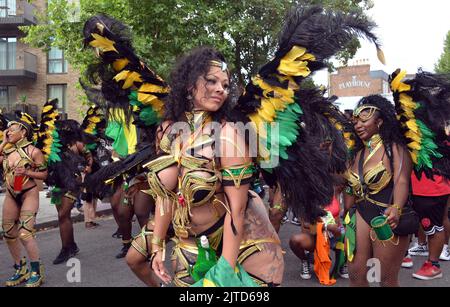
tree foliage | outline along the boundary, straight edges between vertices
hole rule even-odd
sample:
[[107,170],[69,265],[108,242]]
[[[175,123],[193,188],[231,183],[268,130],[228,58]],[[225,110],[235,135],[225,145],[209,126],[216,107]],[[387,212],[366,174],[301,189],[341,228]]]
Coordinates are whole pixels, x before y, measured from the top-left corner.
[[446,39],[444,45],[444,50],[440,58],[435,66],[435,71],[439,73],[450,73],[450,30],[447,34]]
[[[293,4],[301,3],[319,4],[348,12],[354,10],[364,11],[372,7],[372,0],[243,0],[239,1],[229,0],[167,0],[163,1],[151,0],[144,1],[140,0],[79,0],[79,7],[71,3],[76,1],[58,0],[49,1],[48,10],[39,15],[39,25],[22,27],[27,36],[23,40],[35,47],[46,49],[55,46],[63,50],[70,64],[82,72],[94,59],[93,53],[83,50],[82,41],[82,28],[85,21],[90,17],[98,13],[104,13],[120,20],[131,27],[135,49],[148,65],[162,76],[166,77],[176,58],[192,48],[202,45],[211,45],[222,51],[228,60],[238,83],[242,85],[274,54],[277,42],[277,35],[283,23],[283,19]],[[351,58],[359,47],[359,43],[354,41],[340,57],[345,60]]]

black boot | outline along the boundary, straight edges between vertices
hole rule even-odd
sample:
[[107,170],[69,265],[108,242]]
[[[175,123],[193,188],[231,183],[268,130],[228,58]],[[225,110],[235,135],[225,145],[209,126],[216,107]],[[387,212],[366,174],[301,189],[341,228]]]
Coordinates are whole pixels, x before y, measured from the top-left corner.
[[70,259],[72,255],[71,254],[71,248],[62,248],[59,254],[53,262],[53,264],[57,265],[58,264],[65,262]]
[[114,238],[121,239],[122,237],[122,235],[119,228],[118,228],[115,233],[112,234],[113,239]]
[[76,243],[73,243],[70,249],[71,254],[71,258],[72,257],[79,253],[79,249]]
[[127,243],[123,243],[123,246],[121,250],[115,257],[118,259],[124,258],[127,254],[128,251],[131,246],[131,242]]

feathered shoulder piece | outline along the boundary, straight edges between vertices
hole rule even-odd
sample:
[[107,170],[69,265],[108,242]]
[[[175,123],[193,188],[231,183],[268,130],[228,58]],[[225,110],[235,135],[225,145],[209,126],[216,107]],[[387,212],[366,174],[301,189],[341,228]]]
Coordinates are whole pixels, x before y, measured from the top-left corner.
[[[376,36],[371,32],[375,25],[364,16],[356,13],[345,14],[340,12],[326,10],[317,6],[297,6],[288,17],[279,40],[279,46],[274,59],[262,67],[259,72],[246,87],[244,94],[240,97],[236,110],[247,115],[248,120],[254,124],[261,143],[267,145],[258,147],[258,158],[261,168],[273,174],[280,185],[287,204],[296,209],[304,218],[314,221],[323,213],[322,208],[330,202],[333,194],[333,184],[330,173],[344,170],[347,152],[341,133],[348,132],[344,130],[346,120],[333,104],[334,99],[324,97],[322,90],[305,85],[304,80],[309,77],[316,71],[325,67],[328,60],[346,47],[351,40],[360,37],[366,37],[376,45],[380,59],[384,60]],[[351,146],[351,138],[347,141]]]
[[439,75],[426,72],[420,71],[411,79],[404,80],[406,76],[406,71],[397,70],[391,76],[391,88],[393,92],[397,115],[408,143],[407,145],[413,161],[416,174],[420,177],[421,173],[425,173],[427,177],[431,178],[434,173],[450,178],[450,148],[449,137],[445,134],[445,129],[450,119],[450,81],[449,76]]
[[162,99],[169,92],[168,85],[160,77],[147,67],[143,61],[136,55],[131,43],[131,35],[128,27],[116,20],[104,15],[98,15],[89,19],[84,26],[84,44],[93,48],[98,52],[101,62],[97,65],[91,67],[87,72],[89,79],[95,83],[100,77],[101,85],[101,90],[104,100],[114,108],[120,107],[128,114],[130,106],[135,116],[135,125],[154,126],[161,121],[164,111],[164,105]]
[[96,150],[97,144],[99,137],[102,137],[99,132],[99,129],[106,129],[106,121],[104,116],[99,106],[93,105],[88,109],[81,125],[81,128],[85,136],[85,141],[86,145],[89,150]]
[[56,122],[59,120],[60,116],[58,109],[58,99],[50,100],[44,104],[41,115],[41,119],[36,147],[40,149],[44,155],[46,162],[50,165],[57,162],[61,161],[61,148],[62,146],[59,134],[56,127]]
[[90,106],[86,113],[86,115],[84,119],[83,120],[81,127],[83,131],[84,132],[91,135],[96,136],[97,136],[99,127],[100,128],[105,128],[106,125],[104,116],[101,110],[98,106],[94,105]]

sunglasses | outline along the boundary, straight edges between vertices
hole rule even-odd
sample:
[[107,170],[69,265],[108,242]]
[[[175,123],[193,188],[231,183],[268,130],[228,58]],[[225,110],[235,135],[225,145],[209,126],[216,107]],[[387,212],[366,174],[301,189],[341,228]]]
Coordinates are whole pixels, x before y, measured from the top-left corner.
[[355,111],[352,117],[352,123],[355,124],[359,121],[365,122],[371,119],[375,115],[376,111],[380,111],[381,110],[377,107],[368,105],[364,105],[355,110]]

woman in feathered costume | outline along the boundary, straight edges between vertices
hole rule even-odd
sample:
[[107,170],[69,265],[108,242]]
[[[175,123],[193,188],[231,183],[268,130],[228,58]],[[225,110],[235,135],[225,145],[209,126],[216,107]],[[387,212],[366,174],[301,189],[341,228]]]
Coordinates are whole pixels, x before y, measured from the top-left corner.
[[[175,231],[174,264],[176,268],[173,282],[178,286],[255,286],[276,286],[282,283],[284,264],[279,238],[271,224],[261,199],[248,189],[255,176],[256,164],[279,184],[287,205],[294,208],[305,221],[314,221],[324,214],[323,206],[331,201],[334,189],[329,170],[345,168],[345,157],[336,157],[320,150],[323,138],[315,132],[314,119],[317,113],[333,122],[332,102],[324,98],[321,91],[303,89],[302,81],[315,71],[325,67],[325,61],[342,49],[357,35],[367,36],[376,43],[376,39],[370,31],[373,25],[362,16],[325,12],[319,7],[297,8],[288,18],[275,58],[262,68],[247,86],[236,107],[231,110],[230,73],[224,58],[218,51],[205,47],[196,49],[180,59],[171,74],[170,87],[149,69],[134,53],[127,37],[122,37],[124,26],[105,16],[92,17],[84,26],[85,42],[98,50],[103,61],[103,71],[108,70],[110,77],[103,78],[102,92],[108,101],[123,102],[128,99],[139,119],[146,118],[149,127],[156,131],[156,158],[144,165],[148,170],[148,181],[157,205],[153,230],[143,233],[142,256],[149,261],[154,272],[166,284],[173,279],[164,266],[166,233],[171,222]],[[255,149],[251,145],[257,136],[261,144]]]
[[[409,236],[417,231],[420,220],[411,207],[410,196],[410,178],[412,170],[419,176],[423,174],[431,178],[434,173],[449,178],[449,148],[444,130],[445,123],[450,117],[450,82],[439,76],[421,72],[414,78],[403,83],[406,72],[395,71],[391,79],[391,85],[394,95],[395,106],[388,100],[378,95],[365,97],[359,103],[353,117],[354,127],[359,138],[348,173],[349,194],[346,198],[346,208],[351,210],[346,218],[347,230],[346,235],[347,251],[351,284],[357,286],[367,286],[367,260],[373,256],[381,261],[381,286],[398,286],[398,275],[402,261],[409,243]],[[387,222],[378,224],[379,217],[384,216]]]
[[85,147],[83,133],[79,123],[74,120],[58,120],[55,125],[59,135],[60,145],[59,161],[49,165],[49,175],[47,181],[48,185],[53,187],[52,192],[52,203],[55,204],[58,214],[58,218],[60,233],[62,244],[62,249],[53,262],[53,264],[59,264],[64,262],[79,252],[79,248],[75,242],[71,215],[71,211],[76,200],[80,196],[82,183],[82,174],[90,173],[93,160],[90,151]]
[[[35,180],[43,180],[47,178],[47,168],[43,152],[32,143],[37,131],[37,126],[32,117],[22,112],[18,119],[10,121],[7,129],[3,131],[3,139],[0,148],[1,155],[0,159],[3,163],[3,172],[7,190],[4,201],[2,217],[2,226],[7,244],[14,262],[15,274],[6,281],[5,286],[16,286],[26,281],[26,287],[39,287],[45,281],[39,256],[39,251],[35,237],[36,230],[34,228],[36,216],[39,208],[39,191]],[[28,269],[25,256],[21,259],[21,245],[23,245],[30,259],[30,269]]]
[[[130,112],[131,107],[128,103],[124,106],[119,103],[110,103],[105,98],[112,94],[104,94],[98,89],[89,87],[80,81],[91,103],[95,104],[96,109],[102,109],[105,114],[104,119],[105,128],[101,137],[111,143],[111,155],[114,161],[95,170],[86,180],[85,186],[91,190],[94,194],[101,195],[107,190],[111,190],[111,205],[118,228],[113,237],[122,238],[122,247],[116,258],[124,258],[132,244],[132,220],[135,215],[141,228],[146,228],[150,216],[154,208],[154,200],[149,194],[145,171],[142,166],[146,161],[150,161],[154,150],[154,133],[146,127],[145,122],[140,120],[139,115],[132,118]],[[111,89],[108,80],[104,81],[105,75],[101,74],[97,75],[92,68],[87,73],[92,82],[98,82],[102,84],[102,89],[108,93]],[[135,268],[134,261],[130,261],[130,266]],[[114,99],[115,102],[121,99]]]

